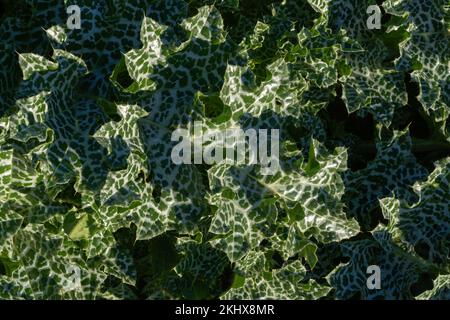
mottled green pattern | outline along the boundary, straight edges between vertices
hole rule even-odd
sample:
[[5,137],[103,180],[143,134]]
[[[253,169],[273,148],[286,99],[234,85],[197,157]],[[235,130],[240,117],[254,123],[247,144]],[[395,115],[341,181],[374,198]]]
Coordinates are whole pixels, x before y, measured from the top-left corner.
[[[449,299],[450,197],[450,123],[450,14],[448,1],[398,0],[216,0],[78,0],[7,0],[0,27],[0,299]],[[189,142],[199,142],[194,129],[200,121],[202,135],[209,130],[279,129],[279,169],[269,174],[262,163],[220,161],[212,163],[174,164],[170,154],[179,141],[172,141],[172,133],[179,128],[191,133]],[[384,13],[380,31],[367,29],[367,6],[379,3]],[[368,289],[366,268],[372,264],[381,268],[381,290]],[[68,5],[78,5],[81,10],[81,28],[72,30],[66,26]],[[201,142],[202,146],[225,148],[218,140]],[[199,150],[192,150],[192,159],[201,156]],[[226,148],[239,146],[236,141]]]

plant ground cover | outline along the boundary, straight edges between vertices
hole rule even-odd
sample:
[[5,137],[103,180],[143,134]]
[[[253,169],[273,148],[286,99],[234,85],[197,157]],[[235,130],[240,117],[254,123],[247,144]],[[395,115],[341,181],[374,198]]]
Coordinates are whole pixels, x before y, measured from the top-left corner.
[[[131,0],[21,0],[0,2],[0,299],[450,299],[450,11],[449,0]],[[280,129],[280,169],[273,175],[263,175],[261,165],[220,162],[209,164],[175,164],[170,156],[175,144],[170,135],[177,129],[191,129],[198,120],[211,130],[246,129]],[[381,29],[369,29],[367,7],[377,4],[382,12]],[[80,28],[69,29],[67,8],[73,4],[80,7]],[[381,287],[376,290],[367,285],[369,266],[379,267]]]

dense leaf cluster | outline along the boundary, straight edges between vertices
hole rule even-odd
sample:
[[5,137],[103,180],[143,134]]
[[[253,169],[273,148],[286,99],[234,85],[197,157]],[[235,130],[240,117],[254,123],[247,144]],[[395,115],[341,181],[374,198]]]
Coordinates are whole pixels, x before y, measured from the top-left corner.
[[[450,13],[448,0],[76,0],[13,0],[1,2],[4,10],[0,24],[0,299],[353,299],[450,299]],[[182,128],[191,130],[195,121],[202,121],[207,129],[253,128],[280,129],[280,170],[274,175],[263,175],[259,165],[221,163],[175,165],[171,159],[173,130]],[[367,29],[367,7],[378,3],[383,13],[381,30]],[[66,8],[73,4],[81,7],[81,29],[68,29]],[[381,290],[370,290],[366,284],[370,264],[381,268]]]

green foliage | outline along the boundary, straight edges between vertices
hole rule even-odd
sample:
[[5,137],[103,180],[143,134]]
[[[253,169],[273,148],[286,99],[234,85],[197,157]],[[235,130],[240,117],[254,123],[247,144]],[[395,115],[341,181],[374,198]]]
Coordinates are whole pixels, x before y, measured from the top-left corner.
[[[0,16],[0,278],[0,299],[450,299],[450,121],[450,12],[447,0],[284,0],[250,0],[82,1],[23,0],[7,2],[5,15]],[[266,176],[261,165],[223,162],[211,164],[175,164],[171,158],[173,132],[178,129],[193,130],[195,121],[202,121],[205,130],[254,129],[280,129],[280,171]],[[382,2],[383,17],[381,30],[367,29],[368,6]],[[81,29],[70,30],[66,24],[66,8],[73,3],[81,7]],[[373,264],[381,268],[381,290],[367,288],[367,267]]]

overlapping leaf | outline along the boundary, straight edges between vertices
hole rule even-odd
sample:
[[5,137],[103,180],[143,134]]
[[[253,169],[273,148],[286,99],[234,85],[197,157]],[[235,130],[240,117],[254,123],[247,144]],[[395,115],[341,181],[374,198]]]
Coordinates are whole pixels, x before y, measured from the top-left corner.
[[[413,296],[410,290],[411,286],[419,280],[419,275],[428,271],[427,266],[422,264],[416,257],[402,250],[391,241],[389,233],[384,231],[380,231],[374,234],[375,240],[369,239],[346,243],[341,244],[343,255],[351,259],[348,263],[340,265],[328,275],[329,284],[336,289],[336,298],[341,299],[349,299],[355,297],[362,299],[387,299],[391,300],[404,299],[412,299]],[[373,273],[369,267],[372,266],[379,267],[379,277],[380,289],[376,290],[370,290],[368,284],[369,278]]]
[[271,224],[275,222],[279,210],[285,210],[289,212],[290,217],[289,221],[291,237],[299,237],[303,233],[313,237],[322,242],[338,241],[356,235],[359,230],[357,222],[346,218],[340,199],[344,190],[343,183],[339,175],[340,171],[345,169],[346,154],[344,150],[336,150],[334,154],[328,155],[324,149],[316,142],[312,142],[309,160],[300,167],[284,168],[272,176],[263,174],[257,169],[250,167],[238,167],[222,164],[214,166],[209,172],[210,183],[212,192],[210,203],[217,208],[209,231],[222,236],[213,242],[218,247],[226,251],[232,261],[238,260],[258,245],[264,237],[264,233],[270,235]]
[[410,35],[400,46],[401,55],[396,61],[397,69],[404,72],[411,72],[412,79],[419,84],[420,88],[419,100],[425,112],[436,122],[438,130],[445,135],[448,141],[448,126],[447,119],[449,115],[450,95],[450,38],[447,24],[449,13],[448,4],[446,0],[427,2],[418,1],[386,1],[383,5],[387,12],[395,16],[403,18],[402,27],[407,29]]
[[390,195],[394,194],[399,198],[409,202],[414,201],[417,197],[411,186],[417,181],[425,179],[427,175],[427,170],[421,166],[410,152],[411,144],[411,140],[407,132],[397,132],[390,141],[380,142],[377,146],[377,157],[365,168],[356,172],[347,172],[345,175],[346,189],[345,198],[349,212],[352,216],[357,217],[360,222],[364,227],[368,228],[371,224],[370,215],[378,206],[378,200]]
[[449,254],[450,214],[448,202],[450,170],[450,159],[444,159],[436,164],[436,168],[430,175],[427,181],[415,185],[415,190],[419,196],[419,201],[410,203],[406,200],[402,200],[394,198],[386,198],[380,201],[383,214],[389,221],[389,230],[395,238],[399,239],[410,247],[425,246],[426,250],[424,254],[426,259],[439,265],[448,265],[449,261],[448,252]]
[[[449,195],[448,124],[449,104],[449,13],[447,1],[365,0],[272,0],[64,1],[25,0],[6,3],[6,13],[0,20],[0,299],[317,299],[322,298],[449,299]],[[221,141],[228,132],[255,133],[259,140],[278,138],[280,156],[268,166],[256,152],[257,163],[250,162],[250,151],[242,162],[219,159],[220,151],[247,152],[253,141]],[[369,30],[367,8],[378,3],[384,8],[381,30]],[[67,27],[67,6],[80,6],[81,30]],[[191,160],[177,165],[171,156],[181,142],[189,145]],[[369,289],[367,266],[380,266],[381,289]],[[423,276],[434,278],[433,287],[423,293]],[[393,136],[381,134],[390,125],[395,129]],[[413,83],[420,89],[416,100]]]
[[256,299],[287,299],[296,300],[317,299],[327,295],[331,288],[318,284],[313,280],[301,283],[306,271],[299,261],[293,262],[284,266],[279,269],[272,269],[270,261],[268,261],[264,252],[258,251],[253,251],[244,259],[239,264],[237,268],[238,271],[233,286],[222,298],[227,299],[237,299],[241,300]]

